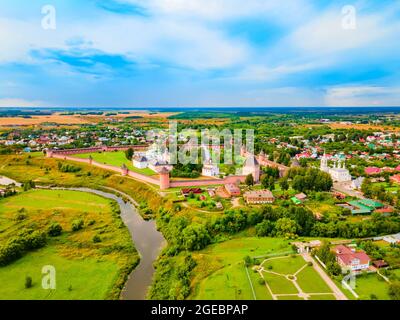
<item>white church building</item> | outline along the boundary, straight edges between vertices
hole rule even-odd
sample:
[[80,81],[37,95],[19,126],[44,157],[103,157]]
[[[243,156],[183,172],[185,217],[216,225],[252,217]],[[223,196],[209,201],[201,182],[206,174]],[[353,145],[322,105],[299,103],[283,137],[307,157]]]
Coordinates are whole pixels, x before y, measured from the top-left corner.
[[330,167],[328,162],[329,160],[325,153],[321,159],[320,170],[330,174],[331,177],[334,182],[350,182],[352,179],[348,169],[346,168],[345,161],[340,159],[338,160],[335,159],[333,167]]
[[212,162],[210,151],[207,146],[202,145],[201,147],[202,151],[203,159],[205,159],[203,163],[202,174],[203,176],[210,177],[215,177],[219,176],[220,172],[218,164]]
[[211,159],[207,162],[208,163],[203,164],[202,173],[203,176],[212,177],[220,176],[219,175],[220,173],[218,165],[214,164],[213,163]]

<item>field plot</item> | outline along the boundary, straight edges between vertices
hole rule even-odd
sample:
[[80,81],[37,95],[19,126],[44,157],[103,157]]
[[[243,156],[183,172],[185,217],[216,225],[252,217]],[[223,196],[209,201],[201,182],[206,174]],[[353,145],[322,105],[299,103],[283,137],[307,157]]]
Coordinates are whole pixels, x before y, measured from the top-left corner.
[[[27,299],[59,299],[64,300],[85,299],[118,299],[121,285],[129,272],[137,264],[139,257],[133,246],[128,230],[124,228],[114,202],[95,195],[73,191],[31,190],[12,197],[0,200],[0,250],[6,247],[9,242],[16,239],[24,239],[21,232],[28,232],[32,229],[36,232],[45,233],[47,239],[45,244],[39,248],[24,250],[17,258],[7,262],[0,269],[0,299],[22,300]],[[42,288],[42,268],[49,265],[56,269],[56,290],[46,290]],[[51,237],[48,233],[49,227],[57,223],[62,229],[60,233]],[[26,277],[32,277],[32,287],[25,288]],[[77,221],[81,221],[79,229],[75,227]]]
[[382,278],[376,274],[367,274],[369,275],[364,275],[356,277],[356,285],[355,292],[359,295],[360,299],[365,300],[375,299],[380,300],[390,300],[390,295],[389,297],[388,292],[389,284]]
[[247,256],[255,257],[278,253],[291,251],[291,247],[288,240],[277,238],[237,238],[222,243],[211,246],[204,250],[193,254],[197,264],[194,272],[195,276],[192,283],[194,289],[192,295],[188,298],[204,300],[211,299],[211,300],[220,299],[224,300],[231,299],[247,299],[254,300],[254,294],[257,300],[272,300],[272,297],[263,285],[259,283],[260,279],[259,275],[250,268],[245,269],[243,258]]
[[266,289],[275,300],[335,300],[333,293],[329,287],[314,269],[312,265],[310,265],[299,255],[286,256],[271,258],[264,260],[259,267],[254,267],[258,272],[261,278],[264,279]]
[[91,156],[94,161],[104,164],[113,165],[111,166],[121,167],[124,163],[128,168],[129,170],[149,176],[156,175],[154,171],[148,168],[143,169],[139,169],[133,166],[132,162],[127,159],[123,151],[119,151],[117,152],[97,152],[93,153],[81,154],[74,155],[74,157],[80,158],[87,159]]

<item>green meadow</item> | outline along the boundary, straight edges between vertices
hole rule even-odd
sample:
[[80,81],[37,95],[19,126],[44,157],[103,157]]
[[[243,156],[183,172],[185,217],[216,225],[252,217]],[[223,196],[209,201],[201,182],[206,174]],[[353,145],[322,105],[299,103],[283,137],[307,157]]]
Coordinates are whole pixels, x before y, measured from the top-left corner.
[[[261,278],[260,274],[253,269],[261,264],[264,269],[262,273],[264,278],[273,293],[277,295],[277,300],[293,300],[304,299],[297,296],[298,292],[293,282],[285,277],[296,274],[296,282],[307,295],[317,293],[321,295],[311,295],[308,299],[317,300],[334,300],[335,298],[330,289],[316,271],[299,255],[288,255],[292,250],[288,240],[277,238],[261,238],[250,237],[246,238],[237,238],[211,246],[193,255],[198,265],[193,272],[194,276],[192,283],[193,293],[189,298],[193,299],[208,300],[224,299],[254,300],[254,295],[256,300],[272,300],[272,296]],[[248,275],[243,261],[246,255],[256,259],[255,267],[247,267]]]
[[87,159],[91,156],[94,161],[101,163],[115,166],[120,167],[125,164],[129,170],[149,176],[156,175],[154,171],[148,168],[142,169],[137,168],[133,166],[132,162],[127,159],[125,155],[125,152],[121,151],[117,151],[113,152],[98,152],[74,155],[73,157]]
[[[247,277],[246,270],[244,264],[244,257],[248,256],[255,257],[261,257],[271,254],[290,251],[291,247],[288,240],[276,238],[262,238],[250,237],[248,238],[240,238],[229,240],[225,242],[213,245],[193,255],[197,263],[193,273],[194,277],[192,284],[193,292],[189,298],[202,300],[207,299],[248,299],[253,300],[254,298],[250,283]],[[270,300],[271,298],[266,288],[258,283],[259,276],[248,267],[249,275],[258,300]]]
[[[47,236],[47,244],[42,248],[35,250],[25,251],[22,257],[0,268],[0,299],[60,299],[64,300],[83,299],[118,299],[119,295],[127,276],[139,261],[139,257],[134,247],[129,234],[119,215],[119,209],[115,202],[87,193],[72,191],[46,190],[31,190],[12,197],[0,200],[0,246],[5,245],[9,239],[16,236],[21,230],[33,229],[46,232],[51,224],[58,223],[62,228],[61,235],[53,237]],[[55,267],[56,273],[56,290],[46,290],[42,288],[42,268],[49,265]],[[82,220],[82,229],[72,231],[73,221]],[[25,280],[28,275],[33,280],[31,288],[25,288]]]

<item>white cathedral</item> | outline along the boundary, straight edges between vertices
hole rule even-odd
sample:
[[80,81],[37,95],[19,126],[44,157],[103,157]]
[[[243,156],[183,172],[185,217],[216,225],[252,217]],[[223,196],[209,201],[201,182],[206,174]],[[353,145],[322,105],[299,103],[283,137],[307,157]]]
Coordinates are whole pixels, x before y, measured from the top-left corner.
[[328,157],[324,154],[321,160],[320,170],[330,174],[331,177],[334,182],[350,182],[352,179],[348,169],[346,168],[344,160],[335,160],[333,167],[329,167],[328,161]]

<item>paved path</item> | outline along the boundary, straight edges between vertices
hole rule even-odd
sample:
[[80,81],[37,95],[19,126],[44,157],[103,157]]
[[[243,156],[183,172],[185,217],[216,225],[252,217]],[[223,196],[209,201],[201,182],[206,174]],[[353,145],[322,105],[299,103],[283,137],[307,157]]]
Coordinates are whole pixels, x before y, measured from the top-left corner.
[[341,291],[333,281],[325,272],[319,265],[311,256],[309,253],[303,253],[302,256],[304,260],[308,262],[312,262],[313,264],[314,269],[318,272],[321,277],[330,288],[333,292],[337,300],[348,300],[348,299],[345,294]]

